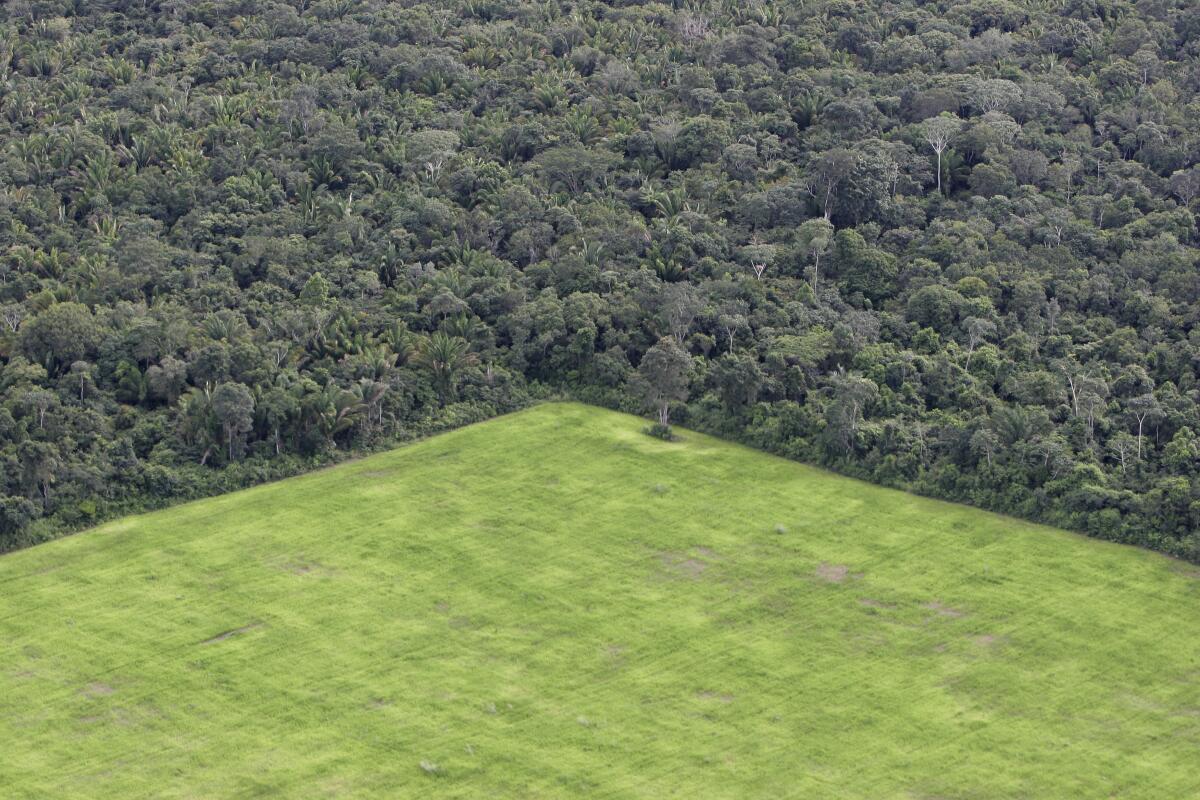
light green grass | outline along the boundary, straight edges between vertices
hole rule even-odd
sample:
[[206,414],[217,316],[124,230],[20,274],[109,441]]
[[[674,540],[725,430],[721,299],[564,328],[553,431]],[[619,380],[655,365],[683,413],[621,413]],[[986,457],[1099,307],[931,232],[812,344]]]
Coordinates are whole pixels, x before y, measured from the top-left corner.
[[689,432],[673,444],[644,436],[642,420],[577,405],[545,405],[334,469],[103,526],[91,532],[0,558],[0,795],[4,798],[421,798],[1141,798],[1171,800],[1200,797],[1200,579],[1194,569],[1159,556],[855,482]]

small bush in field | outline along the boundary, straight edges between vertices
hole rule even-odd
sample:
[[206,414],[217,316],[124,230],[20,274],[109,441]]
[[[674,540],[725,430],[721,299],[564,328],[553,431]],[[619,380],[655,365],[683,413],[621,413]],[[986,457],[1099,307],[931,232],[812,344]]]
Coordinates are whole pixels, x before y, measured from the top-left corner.
[[666,441],[670,441],[674,438],[671,426],[659,423],[655,423],[645,429],[645,433],[656,438]]

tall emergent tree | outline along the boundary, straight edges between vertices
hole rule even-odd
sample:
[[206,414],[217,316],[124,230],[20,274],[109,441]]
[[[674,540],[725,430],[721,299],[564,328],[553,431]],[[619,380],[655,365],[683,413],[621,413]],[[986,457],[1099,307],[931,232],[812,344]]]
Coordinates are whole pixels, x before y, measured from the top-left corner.
[[961,129],[962,123],[958,117],[948,114],[941,115],[927,119],[922,123],[922,134],[924,141],[935,151],[937,162],[937,190],[940,195],[943,189],[942,178],[942,155],[951,142]]

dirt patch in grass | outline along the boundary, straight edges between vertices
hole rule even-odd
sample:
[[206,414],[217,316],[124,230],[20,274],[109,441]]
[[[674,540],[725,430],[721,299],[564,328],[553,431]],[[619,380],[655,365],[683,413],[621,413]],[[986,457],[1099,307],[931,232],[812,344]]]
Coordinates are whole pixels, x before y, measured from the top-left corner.
[[128,727],[133,724],[133,719],[130,713],[126,710],[122,708],[111,708],[103,713],[83,716],[78,718],[79,722],[89,725],[100,723],[107,725],[116,725],[122,727]]
[[816,576],[821,579],[830,583],[842,583],[850,577],[850,573],[849,569],[846,565],[830,564],[826,562],[822,562],[816,569]]
[[674,552],[664,552],[659,554],[659,559],[664,568],[672,574],[698,580],[718,557],[716,553],[707,548],[697,547],[686,553]]
[[1148,712],[1160,716],[1167,717],[1193,719],[1200,719],[1200,706],[1177,706],[1166,704],[1156,699],[1133,692],[1126,692],[1121,695],[1120,700],[1124,703],[1141,711]]
[[727,693],[720,693],[707,690],[697,692],[696,697],[703,700],[711,700],[726,704],[732,703],[734,699],[734,695]]
[[108,684],[100,682],[94,682],[89,684],[81,690],[82,694],[90,698],[96,698],[110,695],[115,692],[115,688]]
[[934,612],[939,616],[947,618],[961,618],[967,616],[966,612],[943,604],[936,601],[923,604],[923,607]]
[[629,660],[624,646],[615,644],[606,645],[602,650],[601,664],[604,669],[613,672],[619,672],[625,669]]
[[675,570],[690,577],[698,578],[708,567],[707,563],[698,559],[691,558],[681,559],[670,564]]
[[264,565],[276,570],[299,576],[321,576],[334,574],[336,570],[314,559],[308,557],[302,553],[279,553],[264,561]]
[[282,565],[282,569],[293,574],[302,576],[309,575],[327,575],[332,574],[333,570],[318,562],[301,560],[294,560],[286,563]]
[[626,660],[626,647],[619,644],[608,644],[603,649],[603,653],[609,667],[613,669],[621,668]]
[[221,642],[233,637],[263,626],[263,622],[253,622],[238,628],[225,631],[200,642],[199,645],[209,645]]

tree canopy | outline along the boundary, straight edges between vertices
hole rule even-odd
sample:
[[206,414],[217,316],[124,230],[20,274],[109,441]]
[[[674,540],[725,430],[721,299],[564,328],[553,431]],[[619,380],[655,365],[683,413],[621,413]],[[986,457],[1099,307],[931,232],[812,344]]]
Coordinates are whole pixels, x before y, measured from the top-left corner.
[[1200,560],[1197,211],[1200,195],[1200,20],[1190,0],[983,3],[847,0],[664,3],[327,0],[19,1],[0,11],[0,549],[22,545],[122,512],[253,483],[560,394],[641,413],[657,355],[678,350],[690,360],[686,381],[667,391],[670,419],[861,477]]

